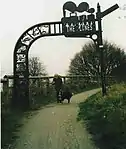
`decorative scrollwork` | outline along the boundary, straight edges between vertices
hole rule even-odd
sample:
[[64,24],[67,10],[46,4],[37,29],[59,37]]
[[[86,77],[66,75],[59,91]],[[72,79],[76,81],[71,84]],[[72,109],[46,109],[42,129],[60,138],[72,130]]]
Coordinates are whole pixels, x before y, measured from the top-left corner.
[[34,38],[30,36],[30,35],[26,33],[21,40],[22,43],[26,45],[29,45],[30,43]]
[[24,63],[20,63],[16,64],[16,73],[17,71],[19,75],[21,72],[21,76],[23,76],[22,73],[23,72],[26,70],[26,64]]
[[30,42],[34,42],[32,41],[34,40],[38,37],[41,37],[42,35],[49,34],[49,25],[40,25],[38,26],[37,26],[29,30],[28,31],[27,33],[23,34],[20,41],[23,46],[23,44],[26,45],[26,46],[21,47],[17,50],[17,54],[18,52],[19,54],[20,50],[27,48],[25,47],[28,46],[32,43]]
[[17,48],[17,53],[22,53],[26,52],[27,48],[25,44],[25,47],[23,44],[18,50]]
[[25,62],[26,60],[26,55],[24,54],[17,54],[17,63],[20,62]]
[[[16,61],[15,68],[16,66],[15,70],[18,72],[18,75],[22,75],[24,73],[21,73],[27,71],[28,71],[26,65],[27,65],[26,62],[28,60],[26,60],[28,53],[28,51],[32,42],[37,38],[45,35],[49,34],[49,25],[40,25],[42,24],[39,25],[34,27],[30,29],[24,34],[21,37],[16,46],[16,56],[15,54]],[[25,73],[27,74],[29,72]]]
[[43,25],[39,27],[39,28],[41,32],[41,34],[49,34],[49,25]]
[[34,28],[27,32],[33,36],[31,37],[37,38],[35,37],[41,36],[41,32],[39,28],[40,27],[36,27]]

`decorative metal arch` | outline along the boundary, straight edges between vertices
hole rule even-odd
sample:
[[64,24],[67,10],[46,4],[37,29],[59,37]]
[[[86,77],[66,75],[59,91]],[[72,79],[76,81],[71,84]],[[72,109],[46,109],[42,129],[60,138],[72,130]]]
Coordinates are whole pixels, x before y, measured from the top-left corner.
[[[60,20],[62,21],[55,22],[51,22],[41,23],[33,26],[28,29],[21,35],[16,44],[14,51],[14,86],[13,93],[12,106],[15,107],[24,107],[26,110],[29,106],[29,79],[28,58],[28,53],[31,46],[33,42],[42,37],[49,36],[58,36],[63,35],[66,37],[81,37],[88,38],[92,39],[99,49],[104,47],[103,46],[102,41],[102,37],[101,18],[103,17],[119,7],[116,5],[103,12],[101,12],[99,3],[98,2],[97,8],[97,12],[94,16],[95,9],[93,8],[89,8],[89,7],[88,3],[84,2],[81,3],[78,7],[72,2],[66,2],[63,7],[63,15],[64,17]],[[82,12],[85,11],[89,14],[85,15],[77,16],[77,12]],[[66,18],[66,14],[65,10],[67,10],[71,11],[70,16]],[[97,38],[93,39],[93,35],[97,35]],[[103,89],[105,88],[105,84],[103,83]],[[103,73],[102,74],[102,78],[104,78]],[[104,79],[102,82],[105,82]]]
[[22,106],[27,108],[29,105],[29,77],[28,60],[28,53],[31,46],[33,42],[42,37],[49,36],[58,36],[63,35],[62,30],[62,24],[59,20],[59,22],[53,22],[41,23],[33,26],[28,29],[21,35],[16,44],[14,51],[14,84],[13,97],[12,104],[15,108],[16,105],[17,107]]
[[[58,36],[63,35],[67,36],[65,32],[64,31],[66,27],[67,24],[64,25],[64,21],[63,23],[59,21],[60,22],[53,22],[41,23],[33,26],[28,29],[21,35],[16,44],[14,51],[14,87],[12,104],[14,107],[18,106],[16,107],[22,106],[20,107],[28,108],[29,104],[29,77],[28,58],[28,53],[31,46],[33,42],[42,37],[49,36]],[[91,35],[93,34],[93,33],[89,35],[89,31],[85,36],[85,33],[84,31],[80,31],[80,33],[79,33],[77,34],[74,33],[73,37],[79,36],[79,34],[80,34],[80,37],[85,37],[93,39]],[[72,38],[71,34],[70,32],[70,35]],[[87,24],[86,25],[87,27]]]

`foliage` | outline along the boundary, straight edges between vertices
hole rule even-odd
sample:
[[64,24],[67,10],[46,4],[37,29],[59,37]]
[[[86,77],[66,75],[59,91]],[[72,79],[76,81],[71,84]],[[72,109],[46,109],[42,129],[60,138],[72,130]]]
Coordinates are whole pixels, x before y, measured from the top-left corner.
[[41,87],[37,86],[33,86],[31,90],[30,91],[30,97],[31,109],[37,109],[41,107],[41,106],[55,101],[55,92],[53,86],[49,85],[48,89],[47,86],[45,84]]
[[[68,74],[71,75],[84,75],[89,77],[82,80],[81,78],[81,81],[77,80],[74,82],[75,86],[79,83],[84,85],[85,86],[89,85],[89,82],[91,86],[92,85],[91,80],[92,79],[92,81],[96,81],[100,82],[101,71],[100,60],[100,53],[93,42],[91,42],[83,46],[82,50],[74,56],[74,57],[71,61],[69,68]],[[124,79],[126,75],[126,53],[123,52],[125,51],[116,45],[117,44],[109,43],[108,41],[104,41],[103,47],[105,59],[105,71],[107,76],[112,75],[116,76],[116,79],[118,75],[121,80],[125,80]],[[96,78],[93,78],[90,76],[96,76]]]
[[29,60],[29,75],[32,76],[38,76],[42,75],[43,76],[47,75],[47,73],[44,65],[40,60],[38,57],[31,57]]
[[69,78],[71,79],[69,79],[66,81],[66,85],[68,85],[73,93],[78,93],[83,92],[87,90],[91,90],[92,89],[100,87],[98,86],[100,85],[96,82],[90,82],[90,80],[82,78],[83,79],[75,79],[77,78],[73,79]]
[[99,147],[103,149],[125,149],[126,147],[126,121],[126,84],[116,84],[111,87],[108,92],[108,95],[104,97],[102,97],[101,92],[98,93],[90,97],[84,102],[79,104],[80,108],[80,111],[78,115],[78,120],[85,120],[83,121],[87,124],[86,126],[89,131],[93,136],[93,138]]
[[[84,75],[87,77],[80,79],[81,78],[76,79],[70,78],[66,81],[71,87],[73,91],[78,92],[85,90],[86,88],[93,87],[99,87],[101,84],[101,74],[100,57],[100,53],[93,42],[91,42],[83,46],[82,50],[74,56],[74,57],[71,61],[69,68],[68,75]],[[107,79],[106,84],[107,82],[107,86],[116,82],[121,82],[126,80],[126,53],[123,52],[125,51],[116,45],[117,44],[109,43],[108,41],[104,41],[103,47],[105,59],[105,67],[106,65],[105,71],[107,76],[112,75],[116,77],[109,79]],[[94,76],[95,76],[95,78],[91,77]]]
[[[96,47],[94,43],[91,42],[83,46],[82,51],[81,51],[75,55],[75,56],[71,61],[71,63],[69,67],[69,72],[70,74],[83,75],[99,75],[99,77],[101,72],[100,61],[100,53]],[[122,64],[122,63],[126,65],[126,53],[123,52],[125,51],[116,45],[117,44],[109,43],[108,41],[104,41],[103,47],[105,59],[106,67],[106,75],[110,75],[113,69],[116,68]]]
[[[44,65],[40,60],[38,57],[31,57],[29,60],[29,75],[32,76],[46,76],[47,74],[46,69]],[[39,79],[29,79],[29,86],[31,93],[32,91],[35,92],[33,90],[37,87],[40,92],[41,89],[41,93],[44,89],[42,88],[45,87],[45,80]]]
[[126,81],[126,62],[124,62],[120,64],[121,65],[113,69],[111,75],[115,76],[118,80],[121,80]]
[[1,118],[1,147],[2,149],[6,149],[9,148],[10,144],[11,146],[13,141],[14,142],[16,138],[18,138],[18,136],[16,134],[16,133],[18,130],[22,125],[21,121],[23,116],[23,113],[19,112],[7,111],[9,112],[4,113],[6,112],[3,113],[2,111]]

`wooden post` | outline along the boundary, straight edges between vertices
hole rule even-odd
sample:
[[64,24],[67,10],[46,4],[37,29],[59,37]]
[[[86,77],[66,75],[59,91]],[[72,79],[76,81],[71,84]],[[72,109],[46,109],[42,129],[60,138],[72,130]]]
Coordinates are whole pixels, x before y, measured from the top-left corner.
[[8,79],[5,79],[3,82],[3,91],[5,95],[5,100],[7,101],[8,100],[9,90],[9,83]]
[[47,78],[47,80],[46,84],[47,82],[46,87],[46,95],[50,94],[49,93],[49,78]]
[[6,109],[4,110],[9,110],[7,109],[8,107],[9,102],[10,104],[9,97],[9,82],[8,78],[5,78],[1,80],[1,82],[3,85],[3,99],[2,103],[4,108]]
[[66,82],[66,78],[64,76],[63,79],[64,85]]
[[42,94],[41,93],[41,81],[43,80],[39,79],[37,81],[38,95]]

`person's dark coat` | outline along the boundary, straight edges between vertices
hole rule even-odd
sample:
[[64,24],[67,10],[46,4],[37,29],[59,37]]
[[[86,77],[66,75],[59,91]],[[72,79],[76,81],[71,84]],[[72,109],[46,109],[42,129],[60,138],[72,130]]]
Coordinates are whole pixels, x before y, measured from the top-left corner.
[[56,90],[61,88],[63,81],[62,83],[62,78],[58,77],[59,78],[54,78],[53,80],[55,87]]

